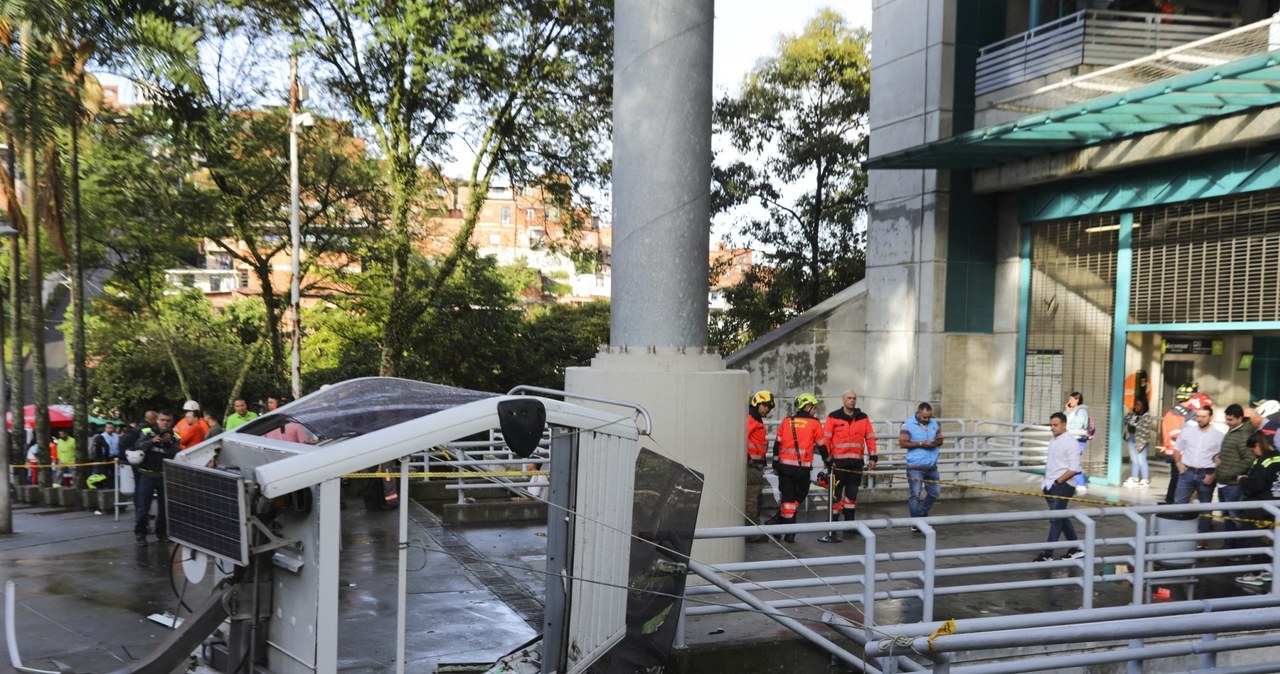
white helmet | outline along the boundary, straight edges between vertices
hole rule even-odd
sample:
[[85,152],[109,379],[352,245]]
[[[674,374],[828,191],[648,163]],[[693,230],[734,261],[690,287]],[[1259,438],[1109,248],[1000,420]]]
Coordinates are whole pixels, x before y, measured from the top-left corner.
[[1265,418],[1277,413],[1280,412],[1280,402],[1272,399],[1265,399],[1257,402],[1255,407],[1257,414]]
[[130,449],[125,452],[126,459],[129,464],[137,466],[143,462],[146,453],[140,449]]
[[183,406],[183,411],[200,411],[201,407],[200,407],[199,403],[193,400],[187,400]]

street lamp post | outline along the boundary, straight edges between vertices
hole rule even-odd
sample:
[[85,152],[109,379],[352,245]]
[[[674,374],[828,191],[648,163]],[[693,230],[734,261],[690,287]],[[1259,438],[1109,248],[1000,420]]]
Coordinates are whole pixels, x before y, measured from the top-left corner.
[[300,263],[301,247],[300,224],[300,189],[298,143],[299,127],[313,125],[314,121],[310,113],[300,113],[300,103],[308,98],[304,88],[298,84],[297,54],[293,53],[290,60],[290,147],[290,213],[291,259],[290,311],[293,325],[291,359],[291,384],[292,396],[295,400],[301,396],[300,354],[301,336],[300,309]]
[[[12,468],[10,462],[10,443],[11,435],[9,429],[5,428],[0,434],[0,457],[3,457],[4,466],[0,476],[0,533],[12,533],[11,487],[12,477]],[[7,379],[3,346],[4,337],[3,322],[3,311],[0,309],[0,414],[9,408],[8,402]],[[13,245],[11,251],[13,255],[18,255],[16,243],[19,232],[10,225],[0,225],[0,238],[8,239]],[[14,423],[21,423],[16,417]]]

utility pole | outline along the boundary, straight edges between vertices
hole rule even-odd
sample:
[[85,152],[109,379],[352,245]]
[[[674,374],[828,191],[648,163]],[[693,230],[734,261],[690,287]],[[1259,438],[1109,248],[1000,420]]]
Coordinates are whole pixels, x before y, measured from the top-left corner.
[[298,138],[300,119],[299,111],[301,99],[298,79],[297,54],[295,50],[290,59],[290,173],[291,282],[290,286],[291,296],[290,308],[292,321],[291,382],[292,397],[296,399],[301,396],[300,361],[301,326],[300,319],[300,196]]

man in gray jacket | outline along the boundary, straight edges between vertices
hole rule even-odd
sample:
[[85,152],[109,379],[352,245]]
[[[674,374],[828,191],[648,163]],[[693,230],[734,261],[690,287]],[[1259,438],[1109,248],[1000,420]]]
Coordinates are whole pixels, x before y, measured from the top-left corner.
[[[1217,471],[1218,501],[1225,504],[1241,501],[1243,497],[1240,481],[1248,472],[1255,458],[1251,449],[1246,446],[1246,441],[1256,431],[1253,425],[1247,418],[1244,410],[1240,404],[1231,404],[1225,410],[1224,415],[1228,428],[1221,445],[1220,459]],[[1234,531],[1244,528],[1235,518],[1241,517],[1238,510],[1228,510],[1224,526],[1224,531]],[[1242,547],[1240,539],[1229,539],[1225,541],[1224,548],[1233,548]]]

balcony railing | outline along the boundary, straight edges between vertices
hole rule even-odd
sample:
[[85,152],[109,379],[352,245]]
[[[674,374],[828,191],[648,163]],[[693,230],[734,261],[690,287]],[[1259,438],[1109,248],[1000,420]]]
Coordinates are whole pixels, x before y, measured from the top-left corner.
[[977,59],[975,93],[981,95],[1081,66],[1109,67],[1221,33],[1240,24],[1238,20],[1186,15],[1175,15],[1097,10],[1084,10],[981,48]]

